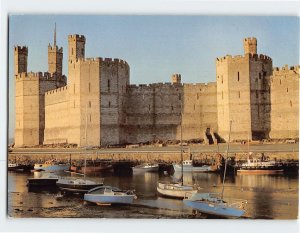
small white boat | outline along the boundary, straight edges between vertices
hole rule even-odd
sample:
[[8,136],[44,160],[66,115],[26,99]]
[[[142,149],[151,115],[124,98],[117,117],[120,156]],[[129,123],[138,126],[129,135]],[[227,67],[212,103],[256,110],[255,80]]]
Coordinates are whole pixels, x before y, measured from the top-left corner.
[[220,194],[212,193],[197,193],[186,199],[183,200],[184,204],[202,213],[218,216],[228,218],[239,218],[245,213],[244,206],[247,202],[245,200],[241,200],[235,199],[235,201],[230,203],[224,201],[222,198],[218,197],[219,195]]
[[175,172],[180,172],[183,168],[183,172],[212,172],[217,170],[212,166],[207,165],[199,166],[193,166],[192,160],[184,160],[181,166],[181,164],[173,164],[173,169],[174,167]]
[[134,199],[136,198],[136,195],[132,192],[134,191],[123,191],[118,188],[109,186],[101,186],[92,189],[87,192],[84,196],[84,200],[86,201],[95,203],[99,205],[108,204],[132,204]]
[[35,164],[34,166],[34,170],[37,171],[44,171],[49,172],[62,171],[69,170],[70,166],[69,164],[58,162],[60,161],[53,160],[49,160],[44,163],[40,164]]
[[159,168],[159,165],[158,164],[154,164],[144,163],[146,164],[141,164],[134,167],[132,167],[133,172],[157,172]]
[[60,178],[56,183],[60,190],[67,192],[76,193],[85,193],[92,189],[93,188],[100,186],[104,185],[103,184],[104,179],[100,179],[102,180],[98,182],[96,182],[89,180],[77,178],[78,179],[66,178]]
[[157,189],[158,193],[161,195],[168,197],[183,199],[193,195],[194,194],[198,192],[198,190],[194,188],[196,187],[185,185],[180,184],[182,183],[170,183],[158,182]]

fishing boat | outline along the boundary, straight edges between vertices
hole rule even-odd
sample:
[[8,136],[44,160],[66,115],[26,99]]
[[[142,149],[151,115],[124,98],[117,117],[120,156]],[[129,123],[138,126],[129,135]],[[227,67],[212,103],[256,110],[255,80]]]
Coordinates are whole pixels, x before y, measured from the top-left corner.
[[85,201],[95,203],[99,205],[112,204],[132,204],[134,199],[136,198],[136,195],[132,192],[134,191],[124,191],[119,189],[119,188],[108,186],[99,186],[101,187],[97,187],[90,190],[84,195],[84,199]]
[[206,165],[198,166],[194,166],[192,160],[184,160],[182,164],[183,165],[177,164],[173,164],[174,171],[177,172],[181,171],[181,166],[183,166],[183,172],[213,172],[217,170],[217,167],[215,166]]
[[228,138],[227,147],[224,173],[223,175],[222,190],[221,194],[211,193],[197,193],[188,198],[183,201],[185,205],[190,207],[199,212],[211,215],[219,216],[227,218],[237,218],[242,216],[245,212],[244,205],[248,201],[237,199],[231,199],[231,202],[223,200],[224,188],[225,178],[226,174],[229,146],[231,130],[232,121],[230,121],[229,140]]
[[223,200],[223,198],[220,198],[218,193],[196,193],[189,198],[183,200],[184,204],[203,213],[209,214],[210,215],[214,215],[222,217],[231,218],[238,218],[242,216],[245,212],[243,208],[246,203],[246,201],[240,200],[235,199],[235,202],[228,203]]
[[[157,192],[161,195],[166,197],[183,199],[188,197],[198,192],[197,188],[195,186],[185,185],[184,186],[183,177],[183,156],[182,129],[182,121],[181,123],[181,138],[180,142],[181,156],[181,183],[175,182],[158,182],[157,185]],[[182,116],[182,111],[181,114]]]
[[56,184],[60,190],[70,193],[85,193],[94,188],[100,186],[104,185],[103,184],[104,179],[99,180],[101,181],[96,182],[89,180],[78,178],[73,178],[70,177],[66,178],[62,178],[57,181]]
[[49,160],[44,163],[39,164],[35,164],[34,166],[34,170],[36,171],[40,171],[53,172],[69,170],[70,166],[70,165],[56,160],[54,159],[50,160]]
[[145,164],[141,164],[134,167],[132,167],[133,172],[157,172],[159,168],[159,165],[158,164],[154,164],[144,163]]
[[237,173],[240,174],[280,174],[284,172],[283,166],[281,163],[274,161],[264,161],[256,159],[250,159],[248,158],[247,162],[243,163],[239,166],[237,168]]
[[29,187],[33,187],[48,186],[48,187],[52,186],[56,186],[56,183],[59,179],[59,177],[55,175],[48,173],[44,173],[42,176],[33,178],[28,178],[27,181],[27,186]]

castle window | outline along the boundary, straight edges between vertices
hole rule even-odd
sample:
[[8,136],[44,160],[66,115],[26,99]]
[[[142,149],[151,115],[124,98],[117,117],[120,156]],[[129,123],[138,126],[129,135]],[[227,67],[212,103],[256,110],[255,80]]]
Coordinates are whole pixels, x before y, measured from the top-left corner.
[[178,95],[179,100],[181,100],[181,93],[179,93],[179,97]]
[[89,92],[91,92],[91,86],[89,82]]
[[280,86],[281,84],[281,78],[280,80]]
[[258,90],[256,90],[256,98],[258,98]]
[[238,75],[238,82],[240,79],[239,72],[237,73]]
[[111,102],[109,100],[109,109],[111,106]]
[[292,101],[290,99],[290,105],[292,108]]
[[195,103],[194,105],[194,112],[195,110]]
[[261,73],[259,73],[259,79],[261,79]]
[[240,99],[240,92],[239,90],[238,96]]
[[150,108],[151,110],[150,106],[151,105],[148,105],[148,109],[150,113]]
[[172,112],[174,109],[174,107],[172,105],[171,108]]
[[107,84],[108,90],[109,93],[110,91],[110,81],[109,79]]
[[91,101],[89,101],[89,108],[91,108]]
[[197,93],[197,101],[199,98],[199,93]]
[[222,83],[223,85],[223,75],[221,75]]
[[287,94],[288,92],[288,87],[287,89]]

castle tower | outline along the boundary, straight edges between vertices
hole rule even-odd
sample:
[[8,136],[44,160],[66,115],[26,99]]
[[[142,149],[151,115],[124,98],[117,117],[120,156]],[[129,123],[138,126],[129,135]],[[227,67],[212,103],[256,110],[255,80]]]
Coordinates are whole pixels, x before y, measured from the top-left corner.
[[17,46],[15,47],[14,48],[14,52],[15,70],[15,75],[16,75],[23,72],[27,72],[27,66],[28,48],[26,47]]
[[181,83],[181,74],[173,74],[171,80],[172,84],[177,83]]
[[254,38],[245,38],[244,41],[244,54],[257,54],[257,39],[253,37]]
[[62,70],[63,52],[63,48],[58,48],[58,46],[56,44],[56,25],[55,23],[54,36],[54,42],[53,47],[52,47],[49,42],[48,49],[48,72],[51,74],[57,74],[59,78],[60,77],[62,76]]
[[233,120],[231,140],[260,140],[269,137],[270,127],[270,77],[272,74],[272,59],[266,55],[256,54],[257,50],[257,40],[254,38],[245,38],[244,41],[245,56],[234,56],[228,55],[217,59],[216,63],[217,81],[217,98],[218,120],[218,134],[227,141],[229,132],[229,121]]
[[81,58],[85,58],[85,44],[86,40],[84,36],[83,35],[79,35],[75,34],[77,35],[69,35],[68,38],[68,47],[69,45],[68,52],[68,60],[69,62],[73,62],[77,60],[75,59]]

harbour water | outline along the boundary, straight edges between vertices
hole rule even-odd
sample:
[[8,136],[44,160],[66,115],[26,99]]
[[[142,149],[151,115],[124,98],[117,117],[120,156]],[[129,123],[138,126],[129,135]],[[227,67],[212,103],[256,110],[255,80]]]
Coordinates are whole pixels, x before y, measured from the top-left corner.
[[[127,172],[119,174],[112,172],[100,173],[87,176],[87,179],[97,181],[104,177],[104,184],[118,187],[122,189],[135,190],[138,199],[134,201],[134,205],[128,206],[99,206],[84,203],[81,196],[75,195],[68,195],[61,199],[56,198],[59,191],[56,189],[41,189],[29,190],[26,184],[27,178],[41,175],[41,172],[30,173],[12,172],[8,172],[8,215],[11,217],[43,217],[66,218],[70,217],[97,218],[205,218],[208,216],[200,215],[194,215],[191,209],[183,204],[182,200],[170,199],[158,196],[156,189],[157,182],[162,180],[167,181],[175,181],[181,178],[181,174],[150,173],[152,172],[137,173]],[[239,175],[231,175],[226,177],[224,197],[226,199],[235,198],[248,200],[247,201],[245,218],[256,219],[296,219],[298,214],[298,174],[292,175],[281,174],[279,175]],[[214,173],[184,173],[184,183],[201,187],[200,192],[221,192],[222,186],[222,179],[221,175]],[[69,173],[60,173],[61,176],[83,176]]]

